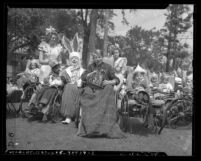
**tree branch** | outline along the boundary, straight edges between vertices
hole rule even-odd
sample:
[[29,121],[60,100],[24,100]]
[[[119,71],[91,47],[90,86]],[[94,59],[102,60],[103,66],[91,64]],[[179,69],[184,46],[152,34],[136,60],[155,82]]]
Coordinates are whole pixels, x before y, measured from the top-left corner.
[[11,53],[18,49],[23,48],[30,45],[30,42],[25,42],[27,43],[24,43],[20,45],[16,46],[9,50],[9,53]]

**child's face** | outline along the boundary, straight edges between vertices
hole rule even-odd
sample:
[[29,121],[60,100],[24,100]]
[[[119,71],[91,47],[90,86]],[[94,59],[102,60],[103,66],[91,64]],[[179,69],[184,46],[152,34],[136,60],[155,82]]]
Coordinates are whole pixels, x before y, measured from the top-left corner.
[[166,84],[168,83],[168,78],[164,78],[163,82]]
[[36,63],[31,63],[30,67],[31,65],[31,69],[36,69],[37,65],[36,67]]
[[56,67],[52,69],[54,73],[59,74],[60,70],[60,68],[61,67],[57,66]]
[[189,79],[187,79],[187,85],[191,85],[192,83],[193,82]]
[[156,83],[157,82],[157,78],[155,77],[152,78],[152,83]]
[[144,77],[143,76],[141,73],[137,73],[136,77],[135,78],[138,82],[143,80]]

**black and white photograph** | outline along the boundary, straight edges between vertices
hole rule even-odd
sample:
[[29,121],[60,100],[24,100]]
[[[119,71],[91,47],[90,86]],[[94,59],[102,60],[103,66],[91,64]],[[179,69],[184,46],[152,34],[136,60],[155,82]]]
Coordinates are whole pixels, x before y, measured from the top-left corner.
[[193,64],[193,24],[194,4],[170,4],[164,9],[137,9],[97,8],[45,8],[17,7],[7,6],[7,30],[6,37],[7,43],[6,90],[6,150],[38,150],[42,151],[46,150],[108,152],[154,152],[169,156],[192,156],[193,142]]

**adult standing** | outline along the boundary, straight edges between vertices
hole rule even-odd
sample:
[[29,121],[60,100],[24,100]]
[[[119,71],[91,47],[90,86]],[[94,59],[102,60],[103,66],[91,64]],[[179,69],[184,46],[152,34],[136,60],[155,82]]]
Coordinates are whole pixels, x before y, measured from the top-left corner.
[[114,85],[114,90],[117,91],[119,91],[123,84],[125,79],[125,75],[127,63],[127,58],[123,57],[121,57],[120,53],[120,49],[116,47],[112,52],[113,57],[114,59],[114,63],[113,68],[114,66],[115,75],[119,78],[120,82],[119,85],[115,86]]
[[78,36],[77,32],[74,37],[72,42],[67,38],[63,37],[62,43],[68,51],[69,53],[69,65],[71,65],[62,71],[61,77],[64,83],[65,83],[64,90],[62,96],[61,109],[61,113],[65,119],[65,120],[61,122],[67,124],[69,123],[75,118],[76,112],[77,103],[79,99],[79,92],[80,94],[79,86],[80,88],[82,84],[81,77],[82,73],[83,75],[84,70],[81,66],[81,54],[79,51],[79,47]]
[[57,33],[55,29],[50,26],[50,28],[47,28],[46,31],[46,40],[41,42],[38,48],[39,48],[39,63],[41,64],[39,80],[41,84],[42,83],[43,84],[45,79],[48,77],[51,71],[51,68],[49,64],[50,61],[54,61],[60,64],[62,63],[61,59],[61,55],[60,55],[63,50],[64,52],[64,49],[59,42],[59,38]]

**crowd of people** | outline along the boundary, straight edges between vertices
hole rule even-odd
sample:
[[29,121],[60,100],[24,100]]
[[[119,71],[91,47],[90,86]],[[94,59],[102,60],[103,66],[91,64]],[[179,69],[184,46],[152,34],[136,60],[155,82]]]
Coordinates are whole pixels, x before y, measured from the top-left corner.
[[[39,46],[39,60],[33,59],[28,62],[25,72],[19,74],[18,85],[23,90],[24,85],[28,82],[39,82],[35,91],[30,100],[28,105],[25,110],[27,113],[34,108],[41,111],[43,114],[42,121],[48,121],[48,116],[52,116],[56,119],[52,103],[58,91],[61,93],[61,100],[59,110],[60,118],[63,124],[68,124],[76,120],[75,119],[77,110],[79,107],[81,118],[77,135],[82,136],[93,136],[124,137],[117,122],[118,118],[117,112],[121,105],[121,100],[128,90],[134,93],[142,90],[147,92],[151,97],[154,100],[153,90],[158,90],[164,93],[169,93],[175,91],[173,90],[179,91],[179,87],[184,86],[192,92],[192,73],[188,74],[185,78],[179,75],[177,70],[174,74],[174,84],[171,84],[170,77],[164,73],[150,73],[148,69],[144,70],[139,64],[136,68],[129,69],[126,58],[120,55],[120,50],[116,45],[110,54],[111,58],[104,58],[102,51],[96,50],[92,55],[92,63],[85,69],[82,68],[81,58],[82,56],[78,50],[78,46],[73,44],[78,42],[76,35],[72,42],[67,39],[59,42],[58,35],[54,28],[51,27],[46,30],[46,40],[41,42]],[[69,64],[62,65],[61,54],[68,51],[69,55]],[[7,84],[7,92],[10,93],[11,86],[10,84]]]

